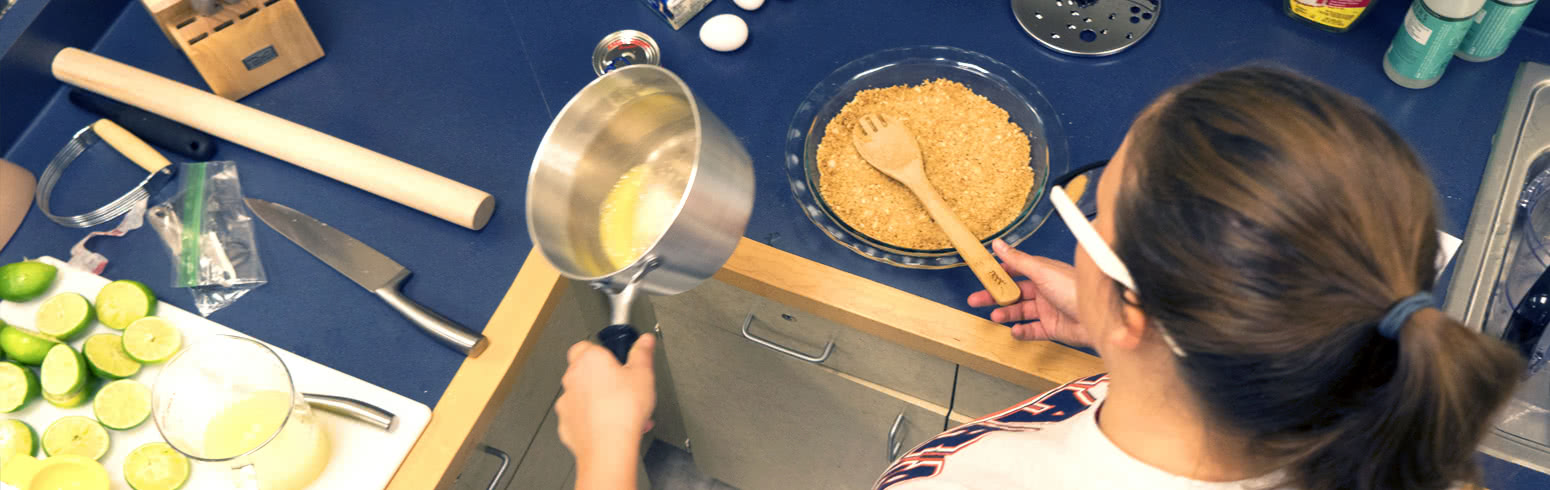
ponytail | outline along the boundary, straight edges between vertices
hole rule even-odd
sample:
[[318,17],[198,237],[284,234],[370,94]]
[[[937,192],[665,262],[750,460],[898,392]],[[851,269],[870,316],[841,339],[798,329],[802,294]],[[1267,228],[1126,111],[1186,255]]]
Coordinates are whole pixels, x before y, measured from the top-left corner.
[[1459,483],[1477,483],[1479,474],[1472,455],[1491,427],[1492,418],[1486,417],[1507,401],[1525,367],[1522,359],[1507,345],[1474,332],[1433,308],[1415,313],[1397,335],[1397,361],[1391,379],[1373,392],[1372,399],[1333,427],[1304,455],[1287,466],[1288,487],[1309,490],[1359,489],[1447,489]]
[[[1134,277],[1137,307],[1187,354],[1175,360],[1180,378],[1193,392],[1208,419],[1250,443],[1254,458],[1280,469],[1280,485],[1301,490],[1443,489],[1478,478],[1474,452],[1518,383],[1525,364],[1513,349],[1464,327],[1435,308],[1409,309],[1425,302],[1395,299],[1433,289],[1439,209],[1434,186],[1409,146],[1364,104],[1317,82],[1284,71],[1250,68],[1226,71],[1170,91],[1137,119],[1127,138],[1128,153],[1112,210],[1115,252]],[[1394,310],[1410,312],[1380,329],[1381,319]]]

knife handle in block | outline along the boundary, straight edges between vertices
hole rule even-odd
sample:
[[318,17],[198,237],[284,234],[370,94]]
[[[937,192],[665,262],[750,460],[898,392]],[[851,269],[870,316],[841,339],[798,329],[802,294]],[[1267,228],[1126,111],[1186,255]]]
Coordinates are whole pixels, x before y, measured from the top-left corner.
[[148,144],[109,119],[103,118],[91,124],[92,129],[100,138],[137,165],[144,169],[149,173],[155,173],[171,165],[169,160]]
[[50,70],[56,79],[144,110],[366,191],[467,228],[477,230],[485,226],[494,210],[495,200],[491,194],[318,131],[216,95],[80,49],[64,47],[53,59]]

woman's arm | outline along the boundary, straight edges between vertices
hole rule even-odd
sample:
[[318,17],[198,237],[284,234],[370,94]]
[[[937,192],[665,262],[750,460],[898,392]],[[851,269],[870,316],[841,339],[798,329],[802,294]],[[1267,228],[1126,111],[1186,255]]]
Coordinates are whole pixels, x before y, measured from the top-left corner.
[[653,358],[655,336],[648,334],[642,336],[634,345],[625,364],[621,366],[607,349],[587,341],[574,345],[568,353],[569,366],[562,380],[564,392],[556,402],[555,411],[559,418],[558,431],[562,443],[571,450],[577,461],[576,490],[633,490],[636,484],[638,455],[643,434],[652,427],[650,418],[655,405]]
[[[1026,254],[997,239],[992,245],[996,255],[1002,262],[1002,266],[1013,276],[1027,278],[1018,282],[1021,292],[1021,300],[1015,304],[993,310],[990,315],[991,320],[998,323],[1012,323],[1011,330],[1013,336],[1020,340],[1054,340],[1073,346],[1091,346],[1091,340],[1076,318],[1077,308],[1075,270],[1071,265],[1051,259]],[[978,291],[967,298],[970,307],[987,307],[996,305],[987,291]]]

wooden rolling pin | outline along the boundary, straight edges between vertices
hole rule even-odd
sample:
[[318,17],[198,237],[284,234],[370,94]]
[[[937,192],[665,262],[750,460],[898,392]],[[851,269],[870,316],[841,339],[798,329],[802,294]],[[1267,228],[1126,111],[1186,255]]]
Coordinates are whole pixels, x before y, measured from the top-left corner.
[[64,48],[52,61],[52,73],[58,80],[108,97],[334,179],[467,228],[477,230],[485,226],[494,210],[495,199],[488,193],[312,129],[221,97],[76,48]]

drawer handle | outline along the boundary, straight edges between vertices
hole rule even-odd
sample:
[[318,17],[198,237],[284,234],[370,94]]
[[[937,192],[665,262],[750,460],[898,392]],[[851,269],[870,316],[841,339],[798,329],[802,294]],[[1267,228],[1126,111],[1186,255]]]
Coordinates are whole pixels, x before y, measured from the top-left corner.
[[482,450],[501,459],[501,463],[494,477],[488,486],[486,490],[497,490],[498,485],[505,475],[509,467],[511,460],[508,454],[501,450],[491,446],[483,445]]
[[749,313],[742,325],[741,333],[747,339],[758,344],[776,351],[801,360],[816,364],[820,364],[826,361],[833,352],[835,345],[833,339],[829,340],[821,355],[817,356],[810,356],[780,345],[769,340],[758,337],[751,332],[751,327],[755,317],[754,313]]
[[889,462],[896,460],[902,445],[902,441],[897,441],[898,432],[904,421],[904,413],[902,410],[897,416],[888,434],[887,458]]

